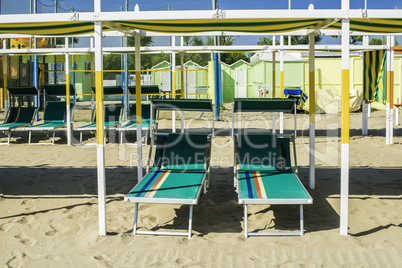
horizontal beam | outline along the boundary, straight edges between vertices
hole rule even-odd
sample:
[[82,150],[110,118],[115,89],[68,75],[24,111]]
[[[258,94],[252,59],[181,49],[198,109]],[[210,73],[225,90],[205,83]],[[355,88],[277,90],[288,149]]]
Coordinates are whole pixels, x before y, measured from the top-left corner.
[[[196,53],[227,52],[246,52],[250,51],[257,52],[272,52],[282,50],[282,49],[288,52],[295,51],[308,51],[308,45],[274,46],[244,45],[234,45],[232,46],[189,46],[185,47],[177,46],[163,46],[141,47],[141,52],[146,54],[161,53],[171,53],[175,52]],[[72,54],[89,54],[94,53],[94,48],[40,48],[36,49],[0,49],[0,54],[14,55],[27,54],[33,54],[60,55],[67,53]],[[135,47],[103,47],[103,54],[126,54],[135,53]],[[366,46],[362,45],[350,45],[350,51],[363,51],[383,49],[389,49],[387,45],[370,45]],[[341,50],[341,45],[316,45],[315,48],[318,51],[336,52]]]
[[30,23],[49,22],[95,22],[99,21],[104,22],[117,20],[122,21],[143,20],[147,21],[164,20],[183,20],[224,19],[342,19],[346,18],[350,19],[365,18],[372,19],[376,18],[391,19],[400,19],[402,16],[402,10],[393,9],[391,10],[369,10],[365,11],[360,9],[356,10],[320,9],[307,10],[299,9],[286,10],[278,9],[272,10],[216,10],[168,11],[140,11],[136,12],[132,11],[118,12],[102,12],[98,13],[94,12],[58,13],[26,14],[10,15],[0,15],[0,24]]

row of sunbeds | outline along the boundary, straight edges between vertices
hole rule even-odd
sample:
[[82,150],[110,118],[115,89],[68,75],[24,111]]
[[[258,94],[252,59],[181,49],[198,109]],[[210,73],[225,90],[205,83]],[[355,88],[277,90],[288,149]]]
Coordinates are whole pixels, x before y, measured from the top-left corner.
[[[260,134],[231,130],[234,143],[234,182],[238,198],[238,202],[244,206],[244,237],[267,235],[304,235],[303,205],[312,204],[313,200],[297,176],[297,164],[292,168],[291,153],[293,147],[294,160],[296,160],[295,134]],[[202,193],[206,193],[209,183],[211,148],[211,140],[213,136],[213,127],[212,133],[208,134],[182,132],[178,133],[156,133],[150,147],[149,160],[153,155],[153,164],[148,163],[146,175],[137,183],[125,197],[125,201],[135,202],[133,234],[160,235],[182,235],[190,238],[192,234],[193,206],[199,204]],[[294,232],[250,232],[248,225],[248,206],[257,204],[274,205],[298,205],[300,213],[300,231]],[[138,226],[139,203],[189,205],[188,232],[144,230]],[[294,111],[295,101],[253,101],[235,100],[233,111],[260,111],[264,110],[279,111]],[[175,106],[187,110],[196,110],[197,106],[202,107],[202,102],[188,102],[172,101],[168,104],[176,103]],[[169,109],[166,104],[160,103],[155,103],[157,109]]]
[[[153,164],[148,163],[147,173],[127,195],[124,200],[135,203],[134,234],[186,235],[190,238],[192,233],[192,224],[193,206],[199,203],[202,192],[206,192],[209,182],[211,146],[214,130],[212,127],[211,134],[189,133],[183,131],[179,134],[173,133],[155,133],[156,137],[151,139],[149,156],[154,155]],[[304,231],[303,220],[303,205],[312,203],[312,199],[297,176],[297,164],[293,170],[291,163],[291,142],[293,142],[294,159],[296,160],[296,153],[294,143],[295,135],[253,134],[242,132],[235,133],[232,128],[232,136],[234,143],[234,179],[239,203],[244,205],[244,229],[245,237],[256,235],[303,235]],[[300,232],[248,232],[248,206],[256,204],[274,205],[279,204],[300,205]],[[138,230],[138,215],[140,203],[155,203],[190,205],[188,232],[161,232]],[[268,110],[278,111],[291,110],[295,102],[283,101],[275,101],[271,103],[266,101],[244,101],[238,100],[233,107],[233,111],[249,111]],[[190,110],[209,110],[213,112],[213,108],[210,101],[200,101],[190,102],[183,100],[174,100],[170,101],[154,101],[153,105],[156,109],[173,110],[177,109]],[[124,131],[136,128],[135,121],[135,107],[131,107],[129,122],[118,127],[121,110],[122,106],[106,106],[105,111],[105,128],[115,127]],[[33,113],[29,116],[15,108],[11,108],[9,114],[8,124],[23,124],[24,118],[33,118],[35,108],[23,108]],[[30,132],[34,129],[56,127],[52,124],[61,124],[65,122],[49,122],[55,119],[56,113],[44,117],[44,122],[36,127],[32,126],[26,127]],[[157,121],[149,106],[143,105],[143,117],[149,116],[149,121],[143,120],[144,129]],[[58,107],[60,113],[65,112],[65,102],[49,103],[47,107]],[[79,131],[95,131],[95,122],[75,129]],[[11,118],[15,119],[13,123]]]
[[[192,230],[193,206],[198,204],[202,193],[206,193],[209,181],[211,150],[211,134],[189,133],[170,133],[168,134],[156,135],[154,149],[150,148],[150,154],[154,155],[153,164],[146,168],[150,170],[125,197],[125,201],[135,203],[133,235],[141,234],[160,235],[182,235],[191,238]],[[234,135],[235,149],[234,177],[235,187],[238,194],[238,202],[244,206],[244,231],[245,237],[267,235],[304,235],[303,214],[303,205],[312,203],[312,198],[302,184],[291,165],[291,142],[294,138],[268,134],[240,134]],[[300,232],[248,232],[248,206],[257,204],[274,205],[300,205]],[[188,232],[139,230],[138,222],[139,204],[142,203],[188,205],[190,209],[189,214]]]
[[[52,142],[49,144],[54,144],[56,130],[67,126],[66,115],[66,102],[62,101],[49,101],[46,105],[43,116],[42,122],[37,124],[33,124],[34,119],[37,109],[33,107],[10,107],[4,123],[0,125],[0,131],[7,133],[8,137],[7,145],[10,143],[12,131],[16,129],[21,129],[29,132],[28,144],[31,144],[31,140],[32,132],[52,132]],[[122,105],[110,105],[105,107],[105,129],[109,129],[114,128],[121,133],[120,138],[120,142],[123,142],[123,134],[130,131],[136,131],[136,124],[135,105],[131,105],[129,111],[129,117],[125,122],[121,121]],[[148,137],[149,128],[157,122],[153,119],[151,125],[150,112],[150,104],[142,104],[142,114],[143,120],[142,125],[143,130],[147,131],[145,137]],[[80,145],[82,145],[82,136],[83,132],[92,132],[96,131],[96,119],[91,123],[74,129],[80,133]],[[72,104],[70,110],[74,111]]]

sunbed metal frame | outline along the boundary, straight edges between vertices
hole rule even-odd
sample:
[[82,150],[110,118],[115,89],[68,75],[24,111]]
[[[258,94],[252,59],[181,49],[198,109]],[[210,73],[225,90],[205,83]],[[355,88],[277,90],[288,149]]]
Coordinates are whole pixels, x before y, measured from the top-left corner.
[[[192,233],[193,205],[197,205],[203,189],[205,194],[208,184],[210,167],[211,139],[211,134],[182,133],[178,134],[174,133],[156,133],[156,137],[174,135],[178,136],[183,135],[207,135],[207,143],[205,147],[205,160],[204,167],[203,171],[191,171],[191,173],[203,174],[201,181],[196,194],[194,198],[154,198],[126,196],[124,201],[134,202],[135,206],[133,232],[134,235],[140,234],[149,235],[162,235],[183,236],[187,236],[190,240]],[[171,204],[182,205],[189,205],[189,219],[188,232],[175,232],[153,231],[139,231],[137,226],[138,218],[138,207],[139,203]],[[155,149],[154,168],[158,165],[157,161],[156,148]],[[176,171],[180,171],[180,173],[186,173],[186,171],[174,170]],[[137,184],[130,192],[134,191],[138,184]],[[149,174],[155,171],[151,171],[146,174]],[[148,166],[147,170],[150,168]]]
[[[155,110],[153,107],[152,103],[148,104],[142,104],[142,108],[145,105],[149,106],[150,114],[150,118],[144,117],[144,112],[142,112],[142,131],[145,131],[145,144],[146,146],[148,140],[148,136],[152,135],[154,128],[156,129],[157,127],[157,123],[154,117],[155,117],[156,113],[154,112]],[[134,105],[130,107],[129,112],[130,113],[128,119],[129,119],[127,123],[121,126],[116,129],[120,134],[120,143],[122,146],[123,142],[123,135],[127,132],[135,132],[137,131],[135,113],[132,117],[131,112],[135,110],[135,105]],[[150,126],[144,127],[144,122],[145,120],[149,120],[149,125]]]
[[[18,128],[21,128],[32,125],[33,121],[38,109],[33,107],[10,107],[7,112],[7,114],[4,120],[4,124],[0,124],[0,132],[4,132],[7,133],[8,138],[7,142],[1,142],[0,145],[9,145],[11,140],[12,132],[14,130]],[[34,109],[30,123],[22,123],[18,125],[10,126],[6,126],[14,123],[12,122],[6,123],[7,120],[8,122],[8,116],[9,118],[11,109],[28,109],[26,108],[33,109]]]
[[[27,131],[28,131],[29,135],[28,142],[29,145],[54,145],[55,139],[55,135],[56,129],[62,128],[66,126],[67,122],[66,119],[67,113],[65,113],[63,118],[62,120],[65,120],[61,123],[55,122],[53,126],[49,127],[46,126],[45,118],[47,111],[49,103],[63,103],[65,108],[67,102],[63,101],[48,101],[46,104],[45,110],[44,112],[43,123],[36,125],[30,126],[23,129]],[[33,131],[39,131],[46,132],[47,136],[51,130],[53,132],[52,137],[52,141],[49,143],[31,143],[32,130]],[[72,116],[71,121],[72,122],[75,106],[74,104],[70,104],[72,109],[69,109],[72,111],[71,116]],[[56,120],[56,121],[60,121],[61,120]]]
[[[297,235],[304,236],[304,228],[303,205],[306,204],[312,204],[313,200],[301,182],[297,175],[298,171],[295,141],[296,133],[296,109],[295,105],[296,101],[295,99],[235,99],[235,102],[232,107],[232,137],[234,141],[234,184],[238,193],[238,203],[244,205],[244,233],[246,238],[250,236],[290,236]],[[239,159],[239,148],[238,141],[239,133],[234,134],[234,112],[290,112],[294,111],[295,121],[295,132],[291,134],[276,134],[277,137],[287,137],[293,144],[293,150],[295,165],[292,169],[292,173],[299,184],[308,196],[308,198],[297,199],[281,198],[267,198],[263,199],[261,198],[245,199],[240,197],[239,182],[239,171],[237,170],[237,166]],[[247,209],[248,205],[253,205],[253,204],[282,205],[299,205],[300,217],[300,232],[248,232],[248,214]],[[242,105],[238,105],[242,101],[246,109],[242,110]],[[285,105],[282,108],[275,105],[281,103]],[[274,104],[275,107],[270,106],[269,104]]]
[[[80,132],[80,146],[85,145],[96,145],[91,143],[83,144],[82,142],[83,132],[96,132],[96,122],[94,121],[89,124],[79,127],[78,127],[73,130]],[[121,121],[123,106],[119,104],[120,105],[113,105],[105,106],[105,114],[107,109],[112,106],[120,110],[119,117],[119,121],[115,121],[118,123],[107,125],[105,123],[104,130],[112,129],[113,128],[117,128]],[[106,144],[106,135],[107,131],[104,131],[105,142]],[[96,120],[95,117],[94,120]],[[109,121],[104,121],[107,122]]]
[[[159,120],[159,111],[163,110],[168,111],[179,111],[177,112],[189,111],[212,112],[213,117],[212,124],[211,135],[212,133],[212,139],[214,139],[215,133],[214,119],[215,109],[211,99],[200,99],[196,100],[192,99],[171,99],[151,98],[151,102],[153,106],[156,110],[156,122],[160,121]],[[184,117],[182,113],[181,124],[181,132],[184,132]],[[153,138],[153,134],[151,132],[151,139]],[[154,130],[157,131],[157,128]]]

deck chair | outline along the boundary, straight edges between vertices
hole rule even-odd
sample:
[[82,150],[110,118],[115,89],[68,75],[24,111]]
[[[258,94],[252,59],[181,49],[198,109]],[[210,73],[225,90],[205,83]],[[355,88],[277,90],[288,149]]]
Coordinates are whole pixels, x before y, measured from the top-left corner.
[[[152,131],[149,130],[156,124],[155,115],[156,117],[155,109],[152,108],[150,104],[142,104],[141,106],[142,124],[142,131],[146,131],[145,136],[145,144],[147,144],[147,139],[150,133],[151,133],[152,136]],[[134,105],[136,104],[130,105],[128,122],[127,122],[123,125],[117,128],[117,130],[120,134],[120,144],[124,143],[123,142],[124,134],[127,132],[136,132],[137,128],[136,115],[136,105]],[[151,114],[151,109],[152,109],[152,117]]]
[[[178,235],[191,237],[192,231],[192,222],[193,206],[197,204],[203,188],[205,192],[208,185],[209,163],[211,143],[209,134],[170,133],[156,136],[155,156],[153,165],[149,171],[127,195],[124,200],[135,203],[134,223],[133,234],[172,235]],[[188,232],[137,231],[138,207],[139,203],[176,204],[190,206]]]
[[[23,130],[29,130],[29,139],[28,141],[29,145],[34,144],[49,144],[54,145],[56,129],[62,128],[66,126],[67,122],[66,115],[66,101],[48,101],[44,111],[43,122],[39,124],[27,127]],[[40,131],[48,133],[53,131],[52,139],[52,143],[31,143],[31,135],[33,131]],[[70,104],[70,110],[73,110],[74,106],[73,104]]]
[[21,128],[32,125],[37,108],[31,107],[10,107],[7,113],[6,118],[3,124],[0,124],[0,131],[5,132],[8,134],[8,142],[6,143],[0,143],[1,144],[10,144],[11,137],[12,131],[18,128]]
[[[294,160],[296,157],[294,141],[294,136],[282,137],[278,135],[266,134],[239,134],[234,137],[235,147],[235,179],[237,186],[238,198],[239,204],[244,204],[244,225],[245,237],[251,236],[274,235],[298,235],[303,236],[304,232],[303,215],[303,204],[312,204],[313,200],[299,179],[296,173],[297,169],[294,171],[291,165],[290,141],[293,141]],[[247,206],[252,204],[285,205],[300,205],[300,232],[248,232],[248,219]]]
[[[122,109],[122,105],[109,105],[104,107],[105,113],[104,121],[105,139],[106,142],[106,130],[110,129],[115,128],[120,124],[120,121]],[[80,132],[80,145],[84,145],[82,143],[82,138],[83,132],[96,132],[96,118],[94,118],[94,121],[89,124],[76,128],[73,130]]]

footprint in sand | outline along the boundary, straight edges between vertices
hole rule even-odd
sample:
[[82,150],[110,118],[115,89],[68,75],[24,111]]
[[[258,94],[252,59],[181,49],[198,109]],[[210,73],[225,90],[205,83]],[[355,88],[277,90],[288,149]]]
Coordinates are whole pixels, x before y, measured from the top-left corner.
[[20,240],[21,243],[28,246],[32,246],[35,245],[37,240],[35,239],[29,238],[26,234],[22,233],[20,234],[18,234],[15,236],[14,237]]

